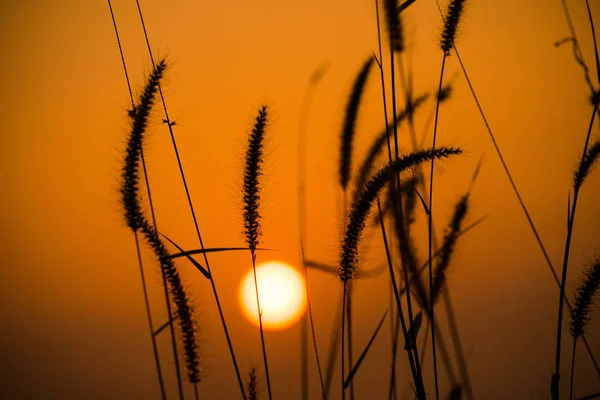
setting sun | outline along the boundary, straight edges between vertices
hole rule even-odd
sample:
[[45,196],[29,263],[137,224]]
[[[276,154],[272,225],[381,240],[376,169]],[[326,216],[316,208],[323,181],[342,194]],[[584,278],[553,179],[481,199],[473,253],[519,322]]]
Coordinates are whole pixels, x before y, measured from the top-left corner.
[[[290,326],[299,319],[305,309],[305,295],[303,277],[292,267],[282,261],[268,261],[257,265],[256,269],[259,292],[259,297],[262,310],[262,320],[264,328],[270,330],[283,330]],[[239,297],[240,303],[246,317],[258,326],[258,315],[256,301],[256,295],[253,272],[251,268],[244,278],[240,286]]]

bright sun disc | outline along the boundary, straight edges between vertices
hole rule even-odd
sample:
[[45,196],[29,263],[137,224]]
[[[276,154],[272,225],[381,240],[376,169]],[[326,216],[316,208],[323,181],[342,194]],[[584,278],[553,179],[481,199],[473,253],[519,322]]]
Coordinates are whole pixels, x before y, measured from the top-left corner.
[[[304,286],[304,279],[294,268],[280,261],[268,261],[257,265],[256,270],[259,292],[259,298],[262,311],[262,321],[264,329],[275,330],[282,330],[290,326],[300,318],[304,312],[306,300]],[[255,286],[253,270],[251,268],[242,281],[239,293],[239,300],[246,317],[256,325],[259,325]]]

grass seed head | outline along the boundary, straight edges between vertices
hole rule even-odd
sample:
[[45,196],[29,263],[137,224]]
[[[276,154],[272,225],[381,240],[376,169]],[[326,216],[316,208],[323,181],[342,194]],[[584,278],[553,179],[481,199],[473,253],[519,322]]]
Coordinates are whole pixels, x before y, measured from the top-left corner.
[[262,106],[259,110],[253,128],[249,134],[244,173],[243,190],[243,208],[244,230],[247,244],[253,253],[258,246],[262,232],[259,209],[260,203],[260,187],[259,178],[262,174],[263,152],[263,145],[267,122],[267,106]]
[[450,50],[453,46],[456,34],[459,21],[462,13],[465,0],[451,0],[448,6],[444,27],[442,34],[441,43],[441,48],[446,55],[449,54]]

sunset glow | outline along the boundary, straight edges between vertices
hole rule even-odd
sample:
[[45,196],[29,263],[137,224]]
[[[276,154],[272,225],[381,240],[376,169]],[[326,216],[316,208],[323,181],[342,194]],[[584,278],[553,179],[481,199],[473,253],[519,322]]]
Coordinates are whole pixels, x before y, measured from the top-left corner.
[[[256,269],[259,291],[259,298],[262,311],[263,328],[270,330],[282,330],[287,328],[297,321],[305,311],[305,300],[304,281],[301,275],[292,267],[282,261],[268,261],[258,265]],[[239,296],[240,304],[247,318],[258,326],[259,322],[256,301],[256,296],[253,270],[249,269],[240,286]]]

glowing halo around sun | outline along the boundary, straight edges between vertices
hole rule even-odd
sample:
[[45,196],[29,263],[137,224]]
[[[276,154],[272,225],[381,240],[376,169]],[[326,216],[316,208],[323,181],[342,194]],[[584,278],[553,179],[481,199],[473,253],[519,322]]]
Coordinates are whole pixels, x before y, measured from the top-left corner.
[[[261,263],[256,266],[260,303],[262,311],[262,317],[263,329],[270,330],[282,330],[291,326],[304,314],[306,303],[304,280],[301,274],[286,263],[274,260]],[[245,316],[255,325],[259,325],[254,276],[252,267],[240,284],[239,301]]]

